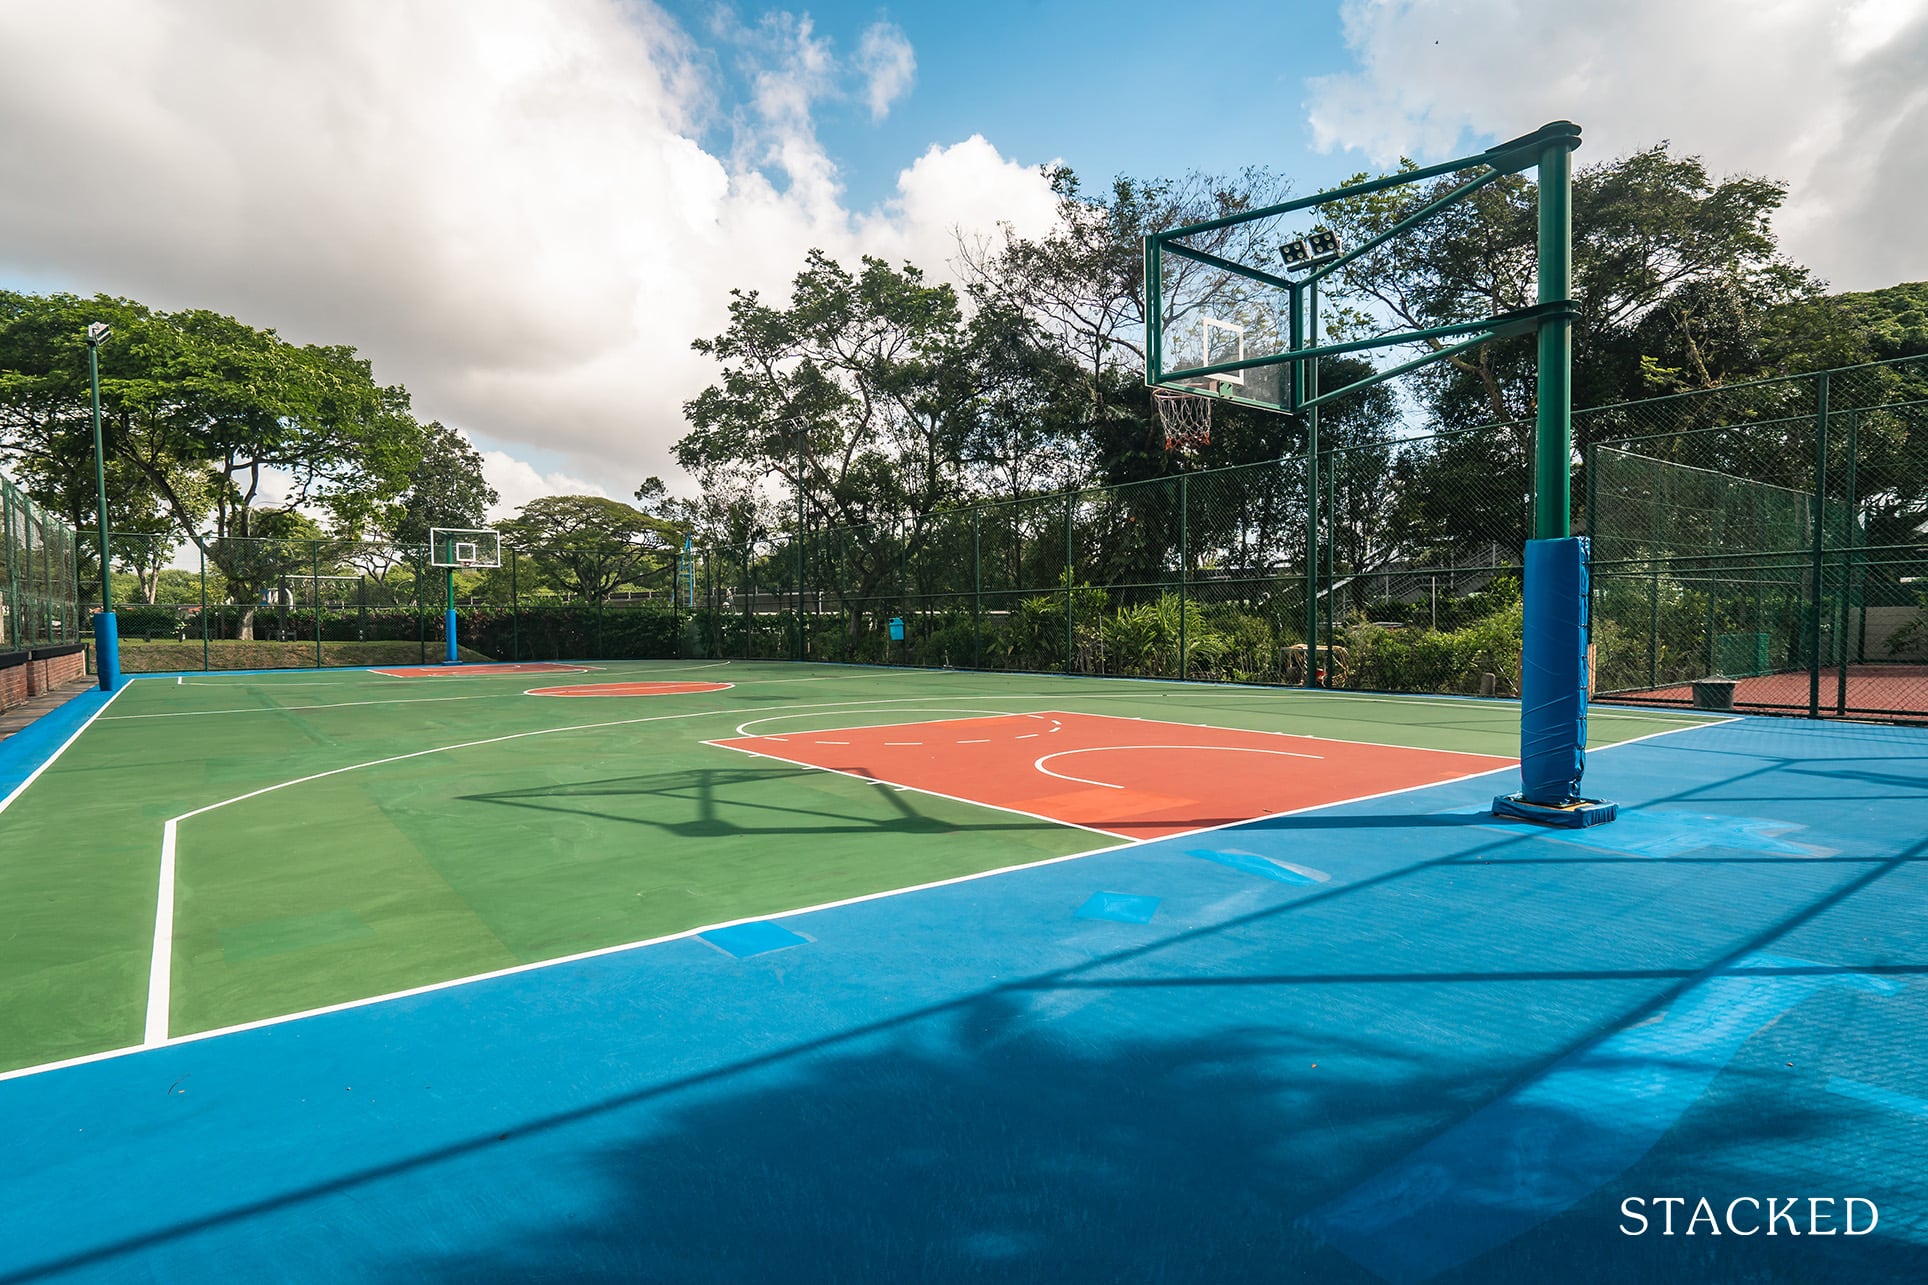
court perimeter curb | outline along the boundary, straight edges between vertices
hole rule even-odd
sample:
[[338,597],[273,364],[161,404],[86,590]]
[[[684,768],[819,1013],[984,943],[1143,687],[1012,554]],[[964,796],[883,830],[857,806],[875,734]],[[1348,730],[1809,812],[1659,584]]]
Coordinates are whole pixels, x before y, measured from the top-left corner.
[[66,701],[0,742],[0,806],[66,744],[74,734],[112,699],[112,694],[93,687],[76,693]]

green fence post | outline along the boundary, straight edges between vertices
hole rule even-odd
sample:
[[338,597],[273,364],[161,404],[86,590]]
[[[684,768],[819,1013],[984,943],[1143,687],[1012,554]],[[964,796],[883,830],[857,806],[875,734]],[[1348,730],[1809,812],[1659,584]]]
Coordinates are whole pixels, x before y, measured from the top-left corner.
[[1810,665],[1809,718],[1820,718],[1820,684],[1824,562],[1825,554],[1825,514],[1828,455],[1827,447],[1830,389],[1829,372],[1823,370],[1818,376],[1816,394],[1816,428],[1813,530],[1811,575],[1812,585],[1809,626]]
[[981,669],[981,508],[975,505],[972,510],[973,546],[973,669]]
[[519,575],[517,552],[512,546],[510,550],[512,645],[511,656],[511,663],[519,662]]
[[7,644],[13,648],[22,648],[25,644],[21,635],[22,603],[19,585],[19,569],[14,551],[13,533],[14,525],[14,507],[11,486],[0,482],[0,552],[4,552],[7,571],[6,619],[8,630]]
[[311,598],[312,622],[315,634],[315,666],[318,670],[323,668],[321,613],[321,606],[319,598],[319,560],[320,542],[311,542]]
[[1849,619],[1853,604],[1857,528],[1856,511],[1858,504],[1858,409],[1848,411],[1845,482],[1846,496],[1844,508],[1846,531],[1846,546],[1842,556],[1840,603],[1834,650],[1837,662],[1836,714],[1843,717],[1847,709]]
[[1710,567],[1704,585],[1706,599],[1706,650],[1707,660],[1704,673],[1711,676],[1719,674],[1716,640],[1717,635],[1716,602],[1719,581],[1716,572]]
[[1187,613],[1189,597],[1188,474],[1181,472],[1178,477],[1180,517],[1180,582],[1179,653],[1178,676],[1181,682],[1188,677],[1188,628]]
[[210,650],[208,620],[207,571],[206,553],[197,540],[197,549],[199,553],[200,571],[199,580],[201,611],[201,627],[203,647],[203,672],[210,670]]
[[1650,548],[1649,555],[1651,567],[1650,599],[1649,660],[1648,670],[1649,674],[1648,687],[1650,691],[1657,687],[1658,619],[1658,591],[1660,571],[1660,564]]
[[1074,581],[1073,564],[1073,492],[1067,488],[1065,493],[1064,512],[1064,575],[1066,586],[1067,652],[1064,664],[1064,672],[1070,675],[1073,671],[1074,649],[1072,585]]

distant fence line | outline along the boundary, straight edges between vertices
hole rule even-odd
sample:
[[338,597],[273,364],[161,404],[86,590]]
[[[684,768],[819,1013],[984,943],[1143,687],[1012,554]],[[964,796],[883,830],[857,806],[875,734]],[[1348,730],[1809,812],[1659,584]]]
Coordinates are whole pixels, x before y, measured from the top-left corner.
[[[578,568],[615,595],[560,597],[538,567],[554,568],[566,551],[508,548],[502,569],[461,579],[460,632],[473,653],[506,660],[700,658],[785,659],[1502,695],[1518,691],[1519,569],[1531,522],[1530,437],[1519,424],[1340,446],[1319,455],[985,503],[869,526],[791,530],[739,546],[625,552],[626,566]],[[1576,411],[1576,439],[1585,445],[1574,526],[1592,534],[1596,695],[1611,700],[1690,704],[1695,681],[1775,679],[1737,692],[1743,709],[1928,719],[1928,628],[1921,623],[1928,589],[1928,360],[1916,358]],[[117,602],[127,670],[351,664],[441,653],[442,583],[419,546],[329,541],[211,541],[199,572],[157,572],[173,551],[116,535],[117,565],[129,556],[167,603]]]

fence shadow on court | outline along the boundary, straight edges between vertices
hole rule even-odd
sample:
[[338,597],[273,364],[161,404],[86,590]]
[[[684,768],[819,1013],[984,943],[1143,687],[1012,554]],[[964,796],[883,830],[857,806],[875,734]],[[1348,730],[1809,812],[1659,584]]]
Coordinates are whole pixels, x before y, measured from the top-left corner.
[[964,831],[1050,834],[1063,828],[1055,822],[971,808],[971,818],[933,816],[920,808],[917,794],[880,785],[872,788],[874,806],[867,808],[857,799],[841,810],[831,795],[788,788],[821,780],[823,772],[785,768],[702,769],[624,776],[459,796],[461,801],[633,824],[684,837],[704,838],[733,835],[838,834],[934,835]]

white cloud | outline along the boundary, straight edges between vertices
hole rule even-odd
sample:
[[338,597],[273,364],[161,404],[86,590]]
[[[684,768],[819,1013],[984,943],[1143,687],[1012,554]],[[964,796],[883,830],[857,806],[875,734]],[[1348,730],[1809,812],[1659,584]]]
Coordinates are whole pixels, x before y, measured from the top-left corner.
[[1487,135],[1505,139],[1561,117],[1578,121],[1586,132],[1580,163],[1602,161],[1669,138],[1678,151],[1703,155],[1715,172],[1757,174],[1789,181],[1791,196],[1778,223],[1787,250],[1842,288],[1869,288],[1928,276],[1928,247],[1916,230],[1928,185],[1928,0],[1618,0],[1613,4],[1555,4],[1529,0],[1345,0],[1345,36],[1359,63],[1355,71],[1311,80],[1308,113],[1318,147],[1356,147],[1383,165],[1403,154],[1439,160],[1477,145]]
[[860,42],[857,62],[865,81],[864,96],[873,121],[883,121],[894,103],[908,92],[915,77],[916,63],[913,48],[901,29],[890,23],[879,21],[866,30]]
[[498,492],[499,500],[487,515],[489,521],[496,522],[512,516],[522,505],[542,496],[558,494],[608,496],[609,492],[596,483],[561,472],[542,473],[532,464],[499,450],[481,451],[485,480]]
[[[649,474],[679,477],[668,451],[686,429],[680,409],[713,375],[688,344],[723,329],[730,287],[781,295],[811,246],[848,261],[865,252],[916,259],[941,276],[959,224],[986,231],[1001,217],[1034,227],[1050,201],[1043,178],[976,139],[931,148],[902,173],[896,198],[877,211],[849,210],[835,165],[816,137],[812,111],[844,93],[851,69],[807,18],[775,13],[746,29],[723,19],[704,37],[727,42],[725,54],[702,49],[656,7],[630,0],[331,0],[330,4],[268,5],[235,0],[96,0],[86,5],[0,5],[0,277],[127,295],[162,308],[214,307],[303,342],[351,342],[375,362],[378,378],[408,385],[419,413],[476,432],[513,455],[519,445],[563,467],[496,483],[508,501],[533,486],[597,479],[620,496]],[[724,56],[746,58],[749,90],[729,156],[710,155],[694,138],[721,111],[711,67]],[[865,93],[901,95],[914,60],[906,46],[903,62],[877,61]]]

